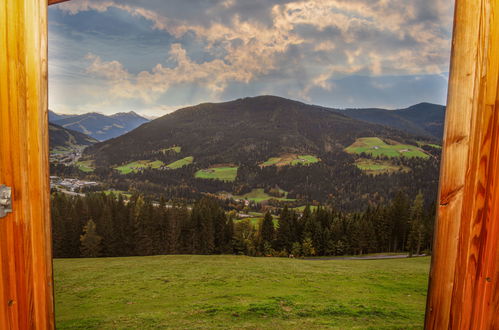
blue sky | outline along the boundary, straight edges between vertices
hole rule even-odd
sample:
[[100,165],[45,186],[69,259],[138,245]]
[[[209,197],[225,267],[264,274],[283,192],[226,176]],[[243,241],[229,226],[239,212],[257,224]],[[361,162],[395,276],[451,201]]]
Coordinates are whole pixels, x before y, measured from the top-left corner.
[[336,108],[361,107],[401,108],[420,102],[445,103],[449,63],[453,8],[448,0],[74,0],[49,7],[49,107],[58,113],[81,113],[94,111],[108,114],[133,110],[144,115],[159,116],[185,106],[206,102],[226,101],[242,97],[269,94]]

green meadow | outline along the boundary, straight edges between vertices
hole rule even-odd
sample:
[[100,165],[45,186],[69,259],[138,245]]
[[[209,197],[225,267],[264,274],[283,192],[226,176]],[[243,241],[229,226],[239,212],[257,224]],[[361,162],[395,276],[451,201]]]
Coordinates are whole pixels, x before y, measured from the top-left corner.
[[181,147],[179,146],[174,146],[176,147],[165,148],[160,150],[161,152],[166,153],[170,151],[172,151],[176,153],[180,153],[181,151]]
[[136,161],[120,166],[114,168],[119,171],[122,174],[127,174],[141,170],[147,168],[158,169],[165,165],[163,162],[158,160],[154,161],[144,160],[139,160],[141,161]]
[[364,153],[376,157],[381,156],[394,158],[401,157],[406,157],[410,158],[417,157],[428,159],[430,156],[417,146],[394,143],[395,144],[389,144],[377,137],[366,137],[357,139],[355,142],[344,150],[349,153],[358,154]]
[[266,193],[265,192],[263,188],[257,188],[259,189],[254,189],[250,192],[246,194],[242,195],[236,195],[232,197],[235,199],[246,199],[254,202],[259,203],[266,200],[275,199],[281,201],[295,201],[295,199],[289,199],[285,197],[275,197],[270,195]]
[[176,169],[189,165],[193,163],[194,157],[190,156],[189,156],[171,163],[166,166],[171,169]]
[[91,259],[54,259],[55,283],[56,318],[57,329],[305,329],[422,329],[430,258],[414,258],[375,260],[307,260],[280,258],[255,258],[243,256],[163,256]]
[[367,159],[361,158],[356,161],[356,166],[363,171],[369,174],[377,175],[378,174],[390,173],[400,171],[410,171],[410,168],[393,164],[389,161],[381,160]]
[[208,179],[212,179],[231,182],[235,180],[237,176],[238,167],[210,167],[212,168],[204,169],[200,170],[195,173],[195,178]]
[[94,171],[93,161],[91,160],[87,160],[83,161],[79,161],[75,164],[78,168],[80,170],[84,172],[89,173]]
[[259,165],[264,166],[289,166],[304,165],[308,165],[319,162],[320,159],[312,155],[301,155],[290,154],[279,157],[272,157]]

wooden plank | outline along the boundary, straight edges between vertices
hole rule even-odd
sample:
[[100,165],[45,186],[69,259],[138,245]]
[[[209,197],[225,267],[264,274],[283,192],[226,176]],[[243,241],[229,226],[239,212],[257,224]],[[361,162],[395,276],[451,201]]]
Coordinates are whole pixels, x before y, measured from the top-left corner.
[[499,122],[497,112],[499,108],[498,88],[499,70],[499,0],[484,0],[476,1],[456,0],[455,17],[448,102],[440,184],[438,216],[427,306],[426,329],[490,329],[499,324],[497,281],[499,281],[498,263],[499,219],[499,151],[497,146],[499,138]]
[[52,5],[64,2],[71,1],[69,0],[48,0],[48,5]]
[[54,321],[49,198],[47,79],[47,0],[11,0],[0,2],[0,182],[13,188],[13,212],[0,220],[0,329],[54,329]]

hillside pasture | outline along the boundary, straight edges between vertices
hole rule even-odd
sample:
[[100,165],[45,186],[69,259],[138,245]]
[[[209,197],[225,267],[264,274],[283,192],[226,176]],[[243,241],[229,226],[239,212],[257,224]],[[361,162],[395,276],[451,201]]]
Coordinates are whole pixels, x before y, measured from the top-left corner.
[[92,160],[86,160],[82,161],[78,161],[76,164],[79,170],[84,171],[82,172],[88,173],[93,172],[95,168]]
[[196,172],[195,175],[196,178],[205,179],[211,179],[230,182],[235,181],[237,174],[238,166],[223,166],[221,167],[211,167],[206,169],[202,169]]
[[[270,195],[265,192],[263,188],[257,188],[259,189],[254,189],[250,192],[246,194],[240,195],[234,195],[233,198],[236,199],[240,199],[254,201],[252,202],[258,203],[272,199],[278,200],[281,201],[295,201],[295,199],[289,199],[286,197],[275,197]],[[284,194],[287,195],[287,193]]]
[[115,167],[113,168],[116,170],[125,175],[130,173],[149,168],[155,169],[159,169],[163,166],[165,165],[162,161],[156,160],[157,161],[143,160],[138,160],[140,161],[135,161],[127,164]]
[[411,158],[416,157],[428,159],[430,156],[417,146],[402,144],[395,141],[391,141],[388,143],[377,137],[366,137],[357,139],[354,143],[345,149],[346,152],[353,154],[360,154],[364,153],[374,157],[384,157],[395,158],[404,157]]
[[192,164],[194,160],[194,157],[190,156],[188,157],[186,157],[171,163],[167,165],[168,168],[173,169],[178,169],[188,165]]
[[425,257],[377,260],[306,260],[283,258],[255,258],[243,256],[167,256],[85,259],[54,259],[56,321],[58,329],[299,329],[421,329],[423,325],[430,258]]
[[277,157],[272,157],[259,165],[263,167],[272,166],[289,166],[304,165],[308,165],[319,162],[320,159],[312,155],[287,154]]
[[404,166],[400,166],[392,163],[390,161],[359,158],[355,163],[358,168],[368,174],[376,175],[380,174],[391,173],[402,171],[406,172],[410,171],[410,168]]
[[173,146],[175,147],[164,148],[160,150],[160,152],[165,153],[172,152],[176,153],[180,153],[181,151],[181,147],[179,146]]

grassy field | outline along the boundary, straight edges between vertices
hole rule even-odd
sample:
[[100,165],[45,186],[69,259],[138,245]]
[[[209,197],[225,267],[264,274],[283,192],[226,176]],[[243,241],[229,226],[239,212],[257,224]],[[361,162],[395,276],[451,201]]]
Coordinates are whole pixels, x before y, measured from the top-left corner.
[[425,158],[426,159],[431,157],[421,149],[415,146],[395,143],[393,144],[388,144],[379,138],[375,137],[358,138],[355,143],[345,149],[346,152],[351,153],[358,154],[365,153],[375,157],[380,156],[390,157],[394,158],[401,157],[406,157],[410,158],[415,157]]
[[312,155],[304,155],[289,154],[279,157],[272,157],[259,165],[264,166],[283,166],[308,165],[319,162],[320,159]]
[[171,163],[166,166],[171,169],[176,169],[189,165],[193,163],[194,157],[190,156],[189,156]]
[[149,168],[158,169],[163,166],[165,165],[162,161],[156,160],[157,161],[139,160],[141,161],[137,161],[126,164],[115,168],[117,170],[122,174],[128,174],[133,172],[137,172],[139,170]]
[[78,161],[76,164],[76,165],[79,169],[80,170],[84,172],[89,173],[94,171],[93,161],[91,160],[87,160],[85,161]]
[[227,166],[225,167],[212,167],[207,169],[203,169],[196,172],[195,175],[196,178],[207,179],[213,179],[232,182],[236,179],[238,167],[233,167]]
[[250,192],[246,194],[242,195],[236,195],[232,197],[235,199],[245,199],[256,202],[257,203],[268,200],[273,199],[275,199],[281,201],[295,201],[295,199],[290,199],[283,197],[275,197],[265,193],[264,189],[260,188],[258,189],[254,189]]
[[54,261],[57,328],[62,329],[220,329],[228,328],[247,329],[421,329],[423,324],[429,262],[429,258],[396,259],[390,260],[304,260],[281,258],[255,258],[240,256],[157,256],[143,257],[88,259],[59,259]]
[[176,153],[180,153],[181,151],[181,147],[179,146],[174,146],[176,147],[165,148],[160,150],[161,152],[166,153],[170,151],[172,151]]
[[369,174],[377,175],[378,174],[390,173],[400,171],[410,171],[410,168],[393,164],[389,161],[380,160],[366,159],[361,158],[356,161],[356,166],[363,171]]
[[62,147],[61,146],[54,148],[50,149],[50,154],[62,154],[67,153],[71,151],[71,148],[66,147]]

